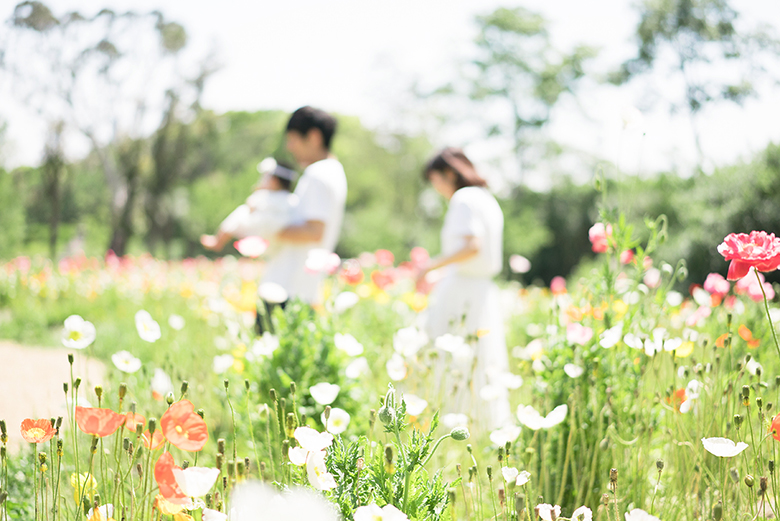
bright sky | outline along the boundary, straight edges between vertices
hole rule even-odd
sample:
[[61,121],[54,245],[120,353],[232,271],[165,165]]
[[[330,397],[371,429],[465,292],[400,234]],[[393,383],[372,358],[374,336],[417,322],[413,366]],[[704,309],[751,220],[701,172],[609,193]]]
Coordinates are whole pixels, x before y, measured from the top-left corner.
[[[392,0],[292,0],[288,1],[210,0],[167,1],[153,0],[47,0],[56,15],[74,9],[91,14],[104,7],[140,11],[161,9],[168,19],[183,23],[190,36],[191,52],[202,55],[215,48],[223,67],[207,84],[203,104],[219,112],[229,110],[294,109],[306,103],[339,113],[357,115],[367,126],[381,130],[418,128],[429,109],[410,95],[410,84],[435,87],[458,75],[459,65],[473,55],[474,15],[487,13],[496,7],[520,5],[543,13],[550,21],[554,44],[565,51],[580,42],[601,48],[601,55],[592,67],[602,74],[633,54],[631,38],[638,17],[627,0],[524,0]],[[583,84],[577,101],[563,98],[547,131],[553,138],[587,154],[616,162],[627,173],[648,173],[674,167],[687,174],[697,159],[687,115],[670,116],[665,106],[651,104],[652,92],[677,92],[658,75],[621,90],[591,81]],[[746,159],[772,141],[780,141],[780,125],[776,125],[780,104],[777,89],[741,107],[727,105],[704,112],[698,122],[708,166]],[[0,80],[0,118],[8,121],[10,144],[0,157],[8,167],[39,162],[45,129],[33,113],[8,97],[8,85]],[[427,126],[436,144],[464,145],[478,163],[506,164],[490,160],[508,153],[503,141],[483,142],[468,118],[478,115],[476,111],[447,127]],[[760,20],[780,30],[780,3],[775,0],[733,0],[747,24]],[[623,130],[621,112],[631,104],[644,112],[644,123],[636,129]],[[551,169],[566,168],[565,164],[526,173],[530,185],[544,187]],[[9,18],[15,2],[0,5],[0,19]],[[69,147],[70,156],[82,155],[85,146],[75,141]],[[580,181],[590,173],[577,172]]]

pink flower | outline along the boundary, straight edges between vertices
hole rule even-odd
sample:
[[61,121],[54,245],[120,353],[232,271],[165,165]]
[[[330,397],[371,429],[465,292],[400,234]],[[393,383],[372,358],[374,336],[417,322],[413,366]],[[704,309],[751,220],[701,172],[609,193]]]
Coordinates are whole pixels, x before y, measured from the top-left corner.
[[567,293],[566,286],[566,280],[560,276],[555,276],[551,281],[550,288],[553,295],[559,295]]
[[392,266],[394,262],[394,257],[393,253],[388,250],[384,249],[380,249],[375,252],[376,263],[382,266]]
[[705,280],[703,288],[711,294],[723,297],[727,295],[730,289],[730,283],[721,275],[717,273],[710,273]]
[[589,230],[589,239],[592,244],[592,250],[597,253],[603,253],[607,251],[609,246],[609,240],[612,235],[612,228],[610,224],[605,225],[602,223],[595,223]]
[[740,294],[746,294],[752,301],[759,302],[763,300],[763,294],[761,288],[762,284],[768,300],[774,299],[775,293],[771,284],[765,282],[765,278],[760,272],[757,279],[753,274],[749,274],[737,281],[735,285],[735,293]]
[[577,323],[572,323],[567,326],[567,339],[570,343],[584,345],[593,337],[593,329]]
[[430,257],[428,252],[425,248],[421,247],[413,247],[410,253],[411,263],[416,267],[424,267],[427,263]]
[[620,262],[625,265],[631,263],[634,259],[634,254],[633,250],[624,250],[620,255]]
[[745,277],[748,273],[750,267],[755,267],[757,271],[767,272],[776,270],[780,265],[780,238],[776,238],[774,234],[768,234],[763,231],[751,231],[750,234],[729,234],[717,248],[726,261],[731,261],[727,276],[727,280],[735,280]]

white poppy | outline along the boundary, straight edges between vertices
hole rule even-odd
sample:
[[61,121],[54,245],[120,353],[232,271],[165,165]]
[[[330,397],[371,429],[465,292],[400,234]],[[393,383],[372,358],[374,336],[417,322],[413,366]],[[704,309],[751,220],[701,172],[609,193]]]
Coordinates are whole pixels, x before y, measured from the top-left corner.
[[323,412],[321,416],[321,420],[323,424],[326,424],[328,432],[335,435],[343,433],[347,428],[351,419],[348,412],[340,408],[332,408],[330,412],[329,418],[326,423],[325,413]]
[[441,417],[441,421],[444,426],[449,429],[462,426],[468,426],[468,418],[465,414],[459,413],[447,413]]
[[512,482],[516,480],[519,474],[518,468],[504,466],[501,470],[504,480],[508,483]]
[[177,314],[170,314],[168,321],[170,327],[177,331],[181,330],[185,327],[186,323],[184,318]]
[[520,434],[521,428],[515,425],[509,425],[493,431],[492,431],[489,438],[492,443],[500,447],[505,446],[507,442],[514,442]]
[[406,412],[411,416],[419,416],[424,410],[428,405],[427,401],[413,394],[404,394],[402,399],[406,406]]
[[506,372],[498,375],[497,379],[499,384],[507,389],[513,390],[518,388],[523,385],[523,380],[521,376],[514,374],[510,372]]
[[569,363],[564,365],[564,372],[571,378],[577,378],[584,373],[584,369],[581,367],[574,364]]
[[554,506],[549,504],[540,504],[536,506],[539,517],[544,521],[552,521],[557,519],[560,515],[561,507],[557,505]]
[[279,338],[267,331],[266,330],[261,337],[255,340],[249,352],[252,356],[252,358],[268,357],[272,356],[274,352],[279,346]]
[[357,379],[364,375],[370,373],[370,369],[366,357],[358,357],[349,363],[345,369],[345,374],[347,378],[353,379]]
[[381,508],[375,504],[358,507],[353,514],[354,518],[354,521],[408,521],[408,517],[401,511],[392,505],[388,504]]
[[349,356],[358,356],[362,354],[364,350],[363,345],[359,342],[350,334],[346,334],[336,333],[334,336],[334,343],[337,348],[344,352]]
[[625,521],[660,521],[660,519],[656,517],[651,515],[645,511],[641,509],[634,509],[624,514]]
[[763,369],[762,364],[758,363],[756,359],[751,357],[751,359],[746,363],[745,367],[751,375],[755,375],[758,373],[759,369],[763,375]]
[[176,481],[185,496],[197,498],[205,496],[213,486],[221,472],[218,469],[205,467],[189,467],[185,469],[174,468],[173,473]]
[[127,351],[123,350],[112,355],[111,358],[115,366],[121,371],[127,373],[134,373],[140,369],[142,365],[141,360],[137,358]]
[[669,306],[674,307],[680,306],[683,302],[684,298],[682,294],[676,291],[668,291],[666,298],[666,302]]
[[518,486],[522,486],[528,483],[530,480],[531,475],[530,472],[524,470],[519,473],[517,477],[515,485]]
[[151,390],[162,396],[174,391],[174,388],[171,379],[164,370],[156,367],[151,383]]
[[[114,512],[114,508],[113,504],[106,504],[98,507],[98,511],[102,517],[102,518],[107,520],[112,518]],[[92,519],[94,512],[94,508],[90,508],[90,509],[87,515],[87,519]]]
[[623,338],[623,342],[628,346],[634,349],[644,349],[644,344],[641,338],[631,333],[627,333]]
[[608,349],[616,345],[621,340],[622,336],[623,323],[619,321],[619,323],[612,327],[604,331],[599,337],[599,345],[604,348]]
[[227,521],[228,517],[227,514],[214,510],[205,507],[202,511],[202,518],[201,516],[202,521]]
[[749,445],[743,442],[739,442],[735,444],[732,440],[721,437],[714,437],[712,438],[702,438],[701,440],[705,450],[718,457],[726,457],[728,458],[736,456],[749,447]]
[[533,430],[548,429],[560,424],[564,421],[568,411],[567,405],[563,404],[553,409],[547,416],[543,417],[536,409],[529,405],[524,407],[520,405],[517,410],[517,416],[521,424]]
[[138,333],[141,338],[146,341],[152,343],[159,339],[161,336],[161,332],[159,324],[155,321],[147,311],[143,310],[139,310],[135,315],[135,322]]
[[300,467],[305,465],[309,451],[301,447],[289,447],[288,452],[288,458],[292,464]]
[[94,342],[96,335],[96,331],[95,327],[92,323],[85,320],[80,315],[70,315],[64,322],[64,328],[62,332],[62,343],[65,347],[73,349],[84,349]]
[[537,338],[528,343],[528,345],[524,347],[517,346],[511,351],[514,357],[529,361],[538,359],[541,355],[544,347],[543,339]]
[[404,379],[407,374],[407,367],[404,358],[400,354],[396,353],[386,362],[386,368],[389,378],[394,381],[399,381]]
[[591,509],[585,506],[581,506],[574,511],[571,516],[571,521],[592,521],[592,513]]
[[345,291],[340,293],[335,297],[333,305],[334,313],[339,314],[351,308],[359,302],[360,297],[356,293],[349,291]]
[[333,441],[333,436],[329,433],[325,432],[321,433],[309,427],[297,427],[294,432],[294,436],[301,447],[310,452],[322,451],[331,445]]
[[325,451],[316,451],[309,454],[306,465],[309,482],[316,490],[330,490],[337,487],[334,477],[327,471],[325,463]]
[[514,254],[509,257],[509,265],[511,270],[515,273],[527,273],[531,268],[531,262],[525,257],[518,254]]
[[546,368],[545,364],[541,357],[532,362],[532,368],[534,372],[539,373],[539,374],[544,372]]
[[428,343],[428,338],[426,334],[414,327],[406,327],[398,330],[393,337],[393,346],[395,351],[401,355],[408,357],[414,356],[420,349]]
[[213,358],[213,371],[217,374],[223,374],[229,369],[233,366],[235,360],[233,356],[229,354],[225,354],[223,355],[218,355]]
[[337,254],[321,248],[316,248],[309,251],[305,263],[305,269],[310,272],[315,273],[325,272],[326,273],[333,273],[341,264],[341,259]]
[[237,484],[231,496],[230,521],[257,521],[260,512],[263,519],[273,520],[299,520],[338,521],[340,517],[337,510],[325,499],[319,494],[305,488],[293,487],[281,492],[266,484],[255,481]]
[[320,405],[329,405],[333,403],[337,397],[340,390],[340,386],[336,384],[332,384],[325,382],[321,382],[309,388],[309,391],[313,399]]
[[263,300],[271,304],[280,304],[284,302],[288,299],[287,291],[281,285],[270,282],[263,282],[258,289],[258,296]]

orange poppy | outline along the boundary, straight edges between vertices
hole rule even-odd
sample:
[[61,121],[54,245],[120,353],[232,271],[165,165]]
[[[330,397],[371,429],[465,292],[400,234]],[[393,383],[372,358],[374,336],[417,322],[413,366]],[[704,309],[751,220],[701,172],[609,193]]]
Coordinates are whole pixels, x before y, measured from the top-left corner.
[[780,441],[780,413],[773,418],[773,419],[770,425],[768,432],[771,432],[774,439]]
[[147,449],[154,450],[160,448],[163,444],[165,440],[164,436],[160,430],[156,430],[153,435],[150,435],[148,428],[143,434],[142,437],[144,445]]
[[50,419],[43,419],[33,420],[28,418],[22,421],[21,426],[21,434],[24,440],[29,443],[42,443],[48,441],[53,438],[57,431],[52,427]]
[[184,494],[176,481],[173,469],[181,469],[175,462],[172,456],[169,452],[165,451],[160,457],[155,464],[154,471],[154,476],[159,488],[160,493],[167,501],[177,504],[183,504],[188,500]]
[[142,415],[133,413],[129,411],[125,416],[124,426],[131,432],[135,432],[137,424],[145,425],[147,419]]
[[724,333],[717,338],[715,343],[717,347],[724,348],[725,348],[725,342],[727,339],[729,335],[728,333]]
[[99,408],[91,408],[76,406],[76,419],[78,427],[84,432],[88,434],[104,437],[112,434],[126,421],[126,417],[109,409]]
[[194,406],[189,400],[180,400],[169,408],[161,417],[160,424],[162,432],[166,439],[179,449],[189,451],[201,451],[208,439],[208,430],[205,421],[194,412]]
[[681,406],[683,402],[685,402],[687,397],[685,388],[682,388],[677,390],[670,396],[666,398],[667,403],[668,403],[675,408],[675,410],[679,411]]

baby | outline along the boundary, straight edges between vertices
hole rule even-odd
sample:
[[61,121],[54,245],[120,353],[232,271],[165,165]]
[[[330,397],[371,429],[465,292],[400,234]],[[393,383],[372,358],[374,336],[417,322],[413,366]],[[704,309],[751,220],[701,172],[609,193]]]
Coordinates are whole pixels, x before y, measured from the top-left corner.
[[233,238],[243,238],[249,236],[259,236],[272,243],[278,231],[290,224],[297,201],[297,197],[290,190],[293,181],[297,175],[295,171],[271,158],[265,158],[257,167],[261,177],[253,192],[247,199],[245,203],[239,206],[224,219],[215,235],[201,235],[200,242],[205,248],[214,251],[220,251]]

